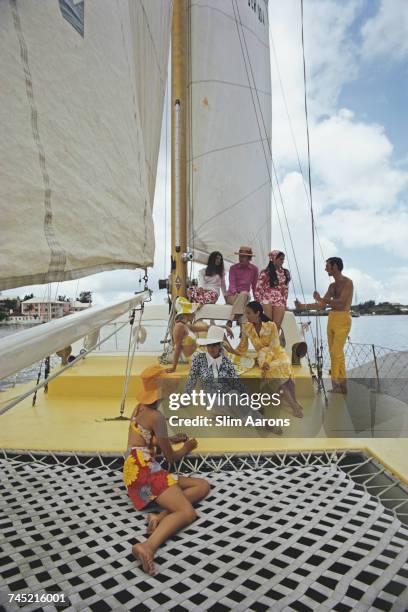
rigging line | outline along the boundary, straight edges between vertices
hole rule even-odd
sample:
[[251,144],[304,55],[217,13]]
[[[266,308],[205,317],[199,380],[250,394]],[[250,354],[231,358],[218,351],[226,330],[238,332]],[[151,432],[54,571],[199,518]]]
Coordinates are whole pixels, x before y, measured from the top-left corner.
[[82,348],[82,352],[73,360],[43,381],[31,389],[22,394],[0,402],[0,406],[6,403],[5,407],[0,409],[0,416],[2,415],[19,403],[39,389],[45,386],[54,379],[62,374],[66,370],[77,364],[77,362],[83,359],[92,351],[99,347],[122,329],[130,323],[127,320],[124,324],[100,341],[91,348],[86,350]]
[[307,145],[308,161],[308,175],[309,185],[310,207],[312,227],[312,238],[313,260],[314,289],[317,290],[316,272],[315,249],[314,215],[311,176],[310,149],[310,143],[307,100],[307,88],[306,65],[305,57],[304,36],[304,23],[303,0],[301,0],[301,35],[302,47],[303,67],[304,89],[304,105],[306,124]]
[[144,21],[146,26],[146,30],[148,34],[153,52],[153,55],[155,60],[156,66],[159,76],[163,88],[162,92],[165,88],[166,78],[163,74],[161,67],[159,58],[155,42],[150,25],[147,13],[144,4],[143,0],[139,0],[139,4],[141,8],[143,15]]
[[[297,274],[299,281],[301,291],[304,302],[306,302],[304,290],[300,273],[295,251],[293,245],[288,222],[286,215],[286,211],[281,194],[274,164],[273,166],[275,173],[275,177],[280,194],[282,207],[285,215],[286,225],[290,239],[291,243],[292,251],[294,256]],[[278,218],[279,225],[286,254],[288,263],[289,270],[291,270],[289,253],[287,248],[280,216],[276,197],[272,184],[272,197],[275,204],[276,211]],[[293,277],[291,273],[292,279],[292,283],[295,295],[297,298],[297,291]],[[312,328],[310,326],[310,331],[312,338],[313,344],[315,344],[315,340]],[[310,361],[308,356],[309,364],[310,366]],[[302,321],[302,314],[300,318]]]
[[[268,131],[266,127],[264,117],[262,112],[262,108],[259,97],[254,74],[252,67],[251,59],[244,31],[237,0],[235,0],[235,4],[239,19],[240,24],[242,29],[242,38],[244,42],[246,53],[247,58],[250,71],[258,104],[260,117],[261,117],[264,134],[268,137]],[[268,138],[269,152],[271,156],[271,146]],[[249,75],[248,77],[248,83],[250,83]],[[245,55],[243,51],[243,56],[245,60]],[[242,43],[240,38],[241,47],[242,49]],[[252,87],[251,89],[251,97],[252,95]],[[246,68],[246,62],[245,65]],[[247,73],[248,76],[248,70]]]
[[[187,108],[189,113],[188,120],[188,143],[189,147],[188,156],[189,171],[188,175],[189,179],[189,199],[187,208],[188,212],[188,248],[195,252],[194,214],[194,180],[193,147],[193,131],[192,108],[192,89],[189,87],[192,80],[192,18],[191,1],[188,6],[187,41],[187,69],[188,69],[186,94],[188,98]],[[193,278],[193,261],[191,261],[189,267],[189,274],[190,282]]]
[[[257,102],[258,102],[259,111],[265,136],[266,136],[270,159],[268,157],[265,151],[263,140],[262,143],[262,147],[269,177],[271,186],[272,186],[272,176],[270,170],[270,161],[272,161],[272,152],[271,143],[268,138],[268,131],[266,127],[261,104],[256,85],[255,77],[253,72],[249,50],[246,41],[245,33],[237,1],[235,1],[235,5],[242,31],[242,36],[245,46],[248,63],[252,78]],[[251,97],[258,126],[259,133],[262,139],[262,132],[259,123],[257,110],[252,89],[250,89]],[[251,84],[246,61],[244,50],[243,50],[241,38],[239,37],[240,44],[245,67],[247,74],[248,83]],[[272,216],[270,211],[270,225],[272,225]],[[234,0],[232,2],[235,18]],[[238,19],[237,21],[237,29],[239,35]],[[268,33],[269,31],[269,20],[268,22]],[[269,50],[269,44],[267,46]]]
[[[306,179],[304,175],[304,171],[301,163],[300,156],[293,128],[293,126],[288,107],[287,100],[279,66],[279,64],[273,38],[271,27],[270,28],[270,36],[275,63],[283,99],[292,139],[296,153],[299,170],[301,174],[302,178],[302,184],[305,192],[308,208],[310,205],[309,194],[307,188]],[[325,259],[320,239],[316,224],[315,226],[315,230],[323,260]]]
[[165,123],[165,182],[164,205],[164,248],[164,277],[166,277],[167,263],[167,250],[168,234],[167,225],[168,203],[168,120],[169,100],[169,96],[168,79],[166,85],[166,90]]
[[[308,159],[308,171],[309,187],[310,203],[312,238],[313,271],[314,286],[315,292],[317,289],[316,266],[315,237],[315,227],[313,201],[311,177],[310,141],[308,115],[307,96],[307,88],[306,65],[305,55],[304,34],[304,19],[303,0],[300,1],[301,9],[301,34],[302,50],[303,66],[304,88],[304,104],[306,124],[307,145]],[[322,336],[320,318],[317,314],[316,319],[316,343],[319,344],[319,335]],[[319,366],[319,354],[317,349],[316,352],[316,358]]]
[[[252,87],[250,87],[250,93],[255,116],[261,141],[263,155],[264,157],[270,185],[272,185],[272,177],[270,169],[270,160],[265,149],[265,144],[262,136],[265,135],[269,148],[269,152],[271,157],[271,147],[268,139],[268,135],[263,118],[262,110],[258,94],[256,90],[256,84],[252,69],[249,52],[246,44],[244,30],[240,16],[237,1],[234,6],[234,0],[231,0],[234,15],[237,29],[238,37],[241,49],[242,56],[247,78],[248,84],[251,85],[250,75],[248,71],[247,60],[251,71],[253,83],[261,117],[264,130],[264,135],[262,132],[258,116],[258,110],[255,103],[254,93]],[[271,211],[268,203],[266,200],[265,203],[267,216],[271,218],[270,225],[272,224]],[[247,53],[247,57],[246,59],[241,37],[241,33],[244,41]],[[240,33],[239,23],[243,32]],[[237,18],[236,11],[237,11],[239,20]]]
[[305,300],[305,296],[299,268],[298,264],[295,250],[289,223],[281,191],[276,169],[275,165],[272,159],[272,166],[274,174],[282,208],[284,213],[286,225],[295,262],[297,272],[299,279],[300,284],[303,297]]
[[[291,271],[289,252],[287,248],[286,242],[280,215],[276,198],[275,193],[273,187],[272,188],[272,201],[274,202],[275,206],[276,214],[277,212],[278,222],[279,226],[284,247],[286,255],[289,271]],[[293,279],[293,275],[291,274],[292,279],[292,283],[294,291],[296,298],[297,292],[296,287],[294,282]]]
[[[255,80],[253,76],[248,50],[246,46],[248,58],[246,57],[244,49],[242,44],[241,35],[239,27],[239,23],[241,21],[237,4],[234,5],[234,0],[231,0],[236,23],[237,31],[243,60],[248,82],[249,86],[251,83],[247,65],[247,59],[248,59],[248,63],[251,70],[254,86],[256,86]],[[268,157],[265,151],[263,135],[259,121],[258,115],[258,110],[256,106],[252,88],[250,88],[250,92],[254,111],[259,133],[265,160],[270,183],[272,182],[272,179],[270,171]],[[266,141],[268,134],[263,119],[261,107],[259,111],[260,112],[264,129],[264,133],[266,136]],[[237,19],[235,11],[235,5],[238,13],[239,20]],[[260,106],[259,98],[257,94],[258,106]],[[242,28],[242,33],[245,43],[245,37]]]
[[58,280],[56,289],[55,294],[55,298],[54,298],[56,302],[59,287],[60,281],[59,282]]

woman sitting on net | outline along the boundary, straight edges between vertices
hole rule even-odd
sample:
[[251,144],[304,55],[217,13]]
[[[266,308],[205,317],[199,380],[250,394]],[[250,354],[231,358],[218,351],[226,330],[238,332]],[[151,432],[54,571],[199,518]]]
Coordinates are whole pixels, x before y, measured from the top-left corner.
[[198,274],[198,284],[188,289],[187,294],[190,301],[201,304],[216,304],[221,291],[225,299],[227,292],[225,282],[225,274],[223,256],[220,252],[215,251],[210,254],[208,260],[206,268],[201,269]]
[[[163,469],[154,456],[158,445],[168,462],[173,463],[192,451],[197,447],[197,441],[182,434],[169,438],[165,416],[158,411],[161,396],[160,381],[165,369],[158,365],[147,367],[142,373],[141,378],[144,389],[138,396],[138,403],[131,416],[129,429],[127,458],[124,463],[123,478],[129,496],[136,509],[140,510],[149,505],[153,500],[163,509],[159,514],[147,514],[149,536],[146,541],[132,545],[132,554],[141,561],[144,571],[153,576],[156,572],[154,561],[155,552],[168,538],[180,529],[192,523],[198,517],[192,504],[201,500],[209,493],[210,485],[206,480],[201,478],[178,476]],[[172,443],[183,442],[183,446],[177,450],[172,449]]]

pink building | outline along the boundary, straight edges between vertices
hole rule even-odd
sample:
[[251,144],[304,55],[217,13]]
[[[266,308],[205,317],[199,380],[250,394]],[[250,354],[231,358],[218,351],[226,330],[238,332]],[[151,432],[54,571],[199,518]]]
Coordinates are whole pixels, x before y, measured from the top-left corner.
[[21,315],[31,315],[42,321],[48,321],[50,318],[53,319],[59,318],[70,313],[70,302],[64,302],[56,300],[51,300],[50,302],[46,299],[33,297],[33,298],[26,300],[21,303]]

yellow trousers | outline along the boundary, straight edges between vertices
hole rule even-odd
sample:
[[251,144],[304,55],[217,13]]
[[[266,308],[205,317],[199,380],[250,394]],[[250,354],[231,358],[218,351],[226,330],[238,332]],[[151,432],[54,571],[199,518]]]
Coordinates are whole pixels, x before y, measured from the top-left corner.
[[346,372],[344,350],[344,346],[351,328],[351,316],[349,312],[345,311],[330,311],[328,318],[327,333],[329,350],[331,361],[331,377],[334,383],[343,383],[346,379]]

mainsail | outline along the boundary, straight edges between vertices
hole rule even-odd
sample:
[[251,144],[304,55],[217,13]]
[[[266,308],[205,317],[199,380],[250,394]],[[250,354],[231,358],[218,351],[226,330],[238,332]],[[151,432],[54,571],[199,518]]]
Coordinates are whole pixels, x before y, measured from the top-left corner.
[[234,253],[240,245],[249,245],[255,250],[256,262],[263,263],[270,248],[271,228],[271,84],[269,49],[268,0],[232,0],[228,2],[216,0],[193,0],[191,4],[190,27],[191,62],[189,78],[190,109],[189,164],[190,195],[189,218],[189,247],[193,250],[195,260],[204,262],[211,251],[221,250],[226,260],[237,261]]
[[0,77],[3,93],[0,115],[3,154],[0,181],[1,238],[0,243],[0,290],[29,284],[68,280],[110,269],[152,266],[154,251],[152,210],[168,60],[171,19],[171,0],[44,0],[40,2],[5,0],[0,3]]

